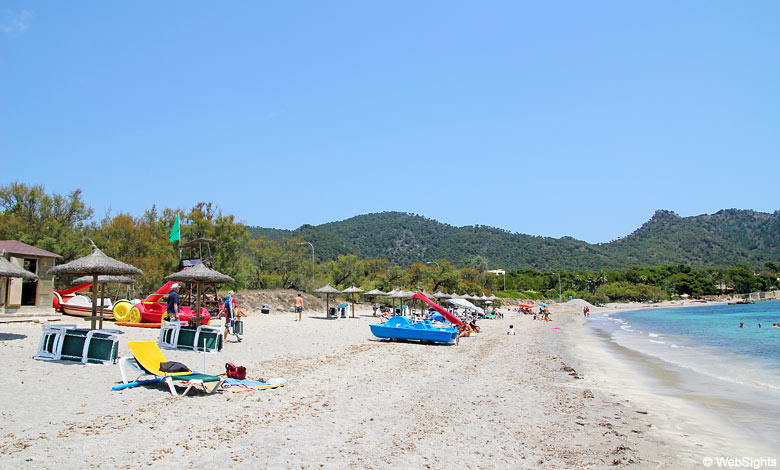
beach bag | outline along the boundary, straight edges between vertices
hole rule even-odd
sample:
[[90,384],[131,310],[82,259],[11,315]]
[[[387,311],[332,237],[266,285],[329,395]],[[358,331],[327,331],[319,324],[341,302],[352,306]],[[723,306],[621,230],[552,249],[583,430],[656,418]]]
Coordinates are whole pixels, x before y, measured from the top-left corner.
[[236,366],[231,363],[226,363],[226,375],[230,378],[240,380],[244,380],[246,377],[246,368],[243,366]]
[[166,362],[162,362],[160,365],[160,371],[165,372],[173,373],[180,372],[190,372],[190,369],[185,365],[179,362],[173,361]]
[[233,333],[237,335],[239,335],[243,334],[243,321],[239,320],[234,321],[233,329]]

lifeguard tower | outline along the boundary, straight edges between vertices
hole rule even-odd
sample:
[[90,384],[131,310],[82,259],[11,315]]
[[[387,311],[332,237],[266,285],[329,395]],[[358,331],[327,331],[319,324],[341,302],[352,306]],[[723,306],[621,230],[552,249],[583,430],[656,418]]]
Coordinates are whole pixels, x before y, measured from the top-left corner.
[[[197,238],[187,242],[183,242],[179,244],[179,251],[180,257],[179,270],[192,267],[203,262],[209,268],[214,269],[214,259],[210,247],[210,243],[216,243],[216,240],[205,238]],[[215,317],[219,307],[220,301],[215,284],[205,284],[203,287],[202,306],[207,308]],[[190,283],[182,286],[182,290],[180,294],[183,304],[192,307],[197,295],[196,286]]]

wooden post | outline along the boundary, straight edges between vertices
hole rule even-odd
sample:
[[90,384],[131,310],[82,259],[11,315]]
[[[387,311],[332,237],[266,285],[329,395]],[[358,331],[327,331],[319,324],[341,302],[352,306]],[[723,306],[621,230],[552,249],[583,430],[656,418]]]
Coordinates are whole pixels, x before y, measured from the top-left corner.
[[91,328],[92,330],[96,329],[97,302],[98,288],[98,274],[93,274],[93,282],[92,289],[93,293],[92,298],[92,309]]
[[103,316],[104,304],[105,288],[105,284],[101,284],[100,289],[101,294],[100,301],[100,306],[99,313],[100,311],[99,324],[99,328],[102,329],[103,327]]

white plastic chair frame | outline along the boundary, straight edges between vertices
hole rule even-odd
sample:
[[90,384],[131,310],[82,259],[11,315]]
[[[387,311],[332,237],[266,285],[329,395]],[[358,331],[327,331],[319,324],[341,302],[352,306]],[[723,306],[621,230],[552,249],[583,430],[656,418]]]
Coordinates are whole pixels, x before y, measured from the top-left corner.
[[[66,330],[76,329],[76,324],[67,324],[65,325],[44,325],[42,331],[37,352],[33,359],[49,361],[60,360],[63,341]],[[50,342],[52,347],[50,352],[46,347]]]
[[[210,394],[215,393],[219,387],[215,387],[210,393],[201,379],[192,379],[181,383],[187,385],[184,391],[180,395],[176,390],[172,376],[167,376],[160,377],[150,373],[138,366],[134,357],[121,357],[118,362],[123,384],[137,381],[143,376],[147,375],[158,378],[162,378],[167,385],[171,394],[178,397],[184,396],[190,391],[193,386],[199,386],[205,393]],[[139,374],[133,380],[129,380],[129,371],[125,369],[131,369]]]

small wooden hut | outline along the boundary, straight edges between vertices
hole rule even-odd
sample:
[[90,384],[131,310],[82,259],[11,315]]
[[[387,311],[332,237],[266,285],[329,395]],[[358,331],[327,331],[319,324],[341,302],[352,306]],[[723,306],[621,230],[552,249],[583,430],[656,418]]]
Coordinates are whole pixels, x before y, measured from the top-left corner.
[[60,255],[14,240],[0,240],[0,253],[6,252],[4,259],[11,264],[33,274],[38,277],[28,278],[0,275],[0,322],[32,320],[56,320],[61,318],[61,314],[55,311],[52,306],[52,299],[54,283],[54,277],[47,274],[48,269],[54,266],[56,260]]

